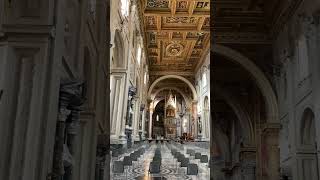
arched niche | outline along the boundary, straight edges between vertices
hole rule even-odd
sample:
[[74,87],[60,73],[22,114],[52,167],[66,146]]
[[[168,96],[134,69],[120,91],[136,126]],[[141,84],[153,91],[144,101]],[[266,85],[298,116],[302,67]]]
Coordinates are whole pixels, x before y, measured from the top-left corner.
[[312,112],[311,108],[306,108],[302,114],[300,130],[300,143],[303,145],[308,145],[315,146],[316,138],[316,133],[314,117],[315,117],[313,111]]

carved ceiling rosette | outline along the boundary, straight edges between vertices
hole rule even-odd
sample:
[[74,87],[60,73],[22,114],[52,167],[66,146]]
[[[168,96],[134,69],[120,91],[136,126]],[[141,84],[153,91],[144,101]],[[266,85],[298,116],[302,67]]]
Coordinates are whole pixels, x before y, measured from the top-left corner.
[[188,5],[188,1],[179,1],[178,4],[177,8],[180,9],[187,9]]
[[178,42],[173,42],[169,44],[166,48],[166,54],[169,56],[180,56],[184,49],[184,46]]

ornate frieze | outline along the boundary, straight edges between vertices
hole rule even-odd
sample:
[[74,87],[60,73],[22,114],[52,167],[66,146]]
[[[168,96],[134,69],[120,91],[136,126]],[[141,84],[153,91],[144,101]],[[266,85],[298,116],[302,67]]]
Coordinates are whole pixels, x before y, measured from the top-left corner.
[[188,25],[197,23],[197,18],[193,17],[166,17],[165,19],[165,23],[169,23],[167,24],[173,23],[187,24],[185,23],[189,24]]
[[167,0],[147,0],[147,8],[169,8],[169,1]]

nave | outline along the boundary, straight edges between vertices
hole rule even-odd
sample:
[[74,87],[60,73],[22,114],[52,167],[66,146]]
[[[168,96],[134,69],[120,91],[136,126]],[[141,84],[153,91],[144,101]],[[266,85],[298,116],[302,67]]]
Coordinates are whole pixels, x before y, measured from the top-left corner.
[[[153,142],[149,143],[144,143],[143,145],[135,146],[122,155],[112,159],[111,164],[112,170],[111,175],[111,179],[116,180],[147,180],[152,179],[175,180],[195,180],[210,179],[209,158],[209,150],[198,145],[194,144],[182,144],[170,141],[166,142]],[[158,170],[158,163],[160,168]]]

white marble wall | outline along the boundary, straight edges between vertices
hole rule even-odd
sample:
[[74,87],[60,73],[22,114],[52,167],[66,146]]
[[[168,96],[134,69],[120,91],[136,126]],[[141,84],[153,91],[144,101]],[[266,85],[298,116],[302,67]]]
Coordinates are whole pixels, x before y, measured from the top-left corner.
[[[55,132],[58,115],[59,90],[60,84],[70,80],[79,79],[88,80],[88,100],[80,117],[82,127],[78,132],[79,141],[78,145],[78,154],[74,156],[74,161],[80,163],[74,164],[74,172],[78,174],[72,179],[93,179],[95,170],[96,143],[97,135],[101,132],[96,128],[100,122],[101,129],[105,128],[105,95],[104,91],[95,91],[102,88],[106,81],[105,75],[100,67],[105,66],[106,43],[106,1],[97,0],[98,7],[94,9],[97,17],[93,17],[89,12],[88,1],[61,1],[45,0],[41,1],[31,0],[24,1],[0,1],[0,86],[1,95],[0,104],[0,142],[1,159],[0,166],[0,179],[26,179],[41,180],[49,178],[52,172],[53,156],[55,137]],[[89,60],[92,68],[85,75],[83,68],[85,58]],[[104,97],[98,101],[96,97]],[[86,57],[84,49],[88,52]]]
[[202,65],[198,70],[195,76],[196,76],[196,83],[197,81],[196,89],[198,96],[198,102],[197,106],[198,114],[201,118],[202,127],[201,138],[202,140],[209,141],[210,139],[210,52],[205,59]]
[[[312,11],[315,7],[314,2],[309,0],[303,3],[298,11],[289,20],[278,36],[275,44],[274,51],[275,58],[279,63],[281,68],[280,73],[275,77],[279,102],[280,114],[282,127],[280,134],[280,151],[281,171],[283,176],[287,176],[291,179],[297,180],[304,179],[310,179],[314,180],[319,179],[319,164],[320,149],[319,151],[320,135],[319,131],[320,123],[319,111],[320,103],[320,80],[319,76],[320,70],[319,52],[320,44],[318,32],[319,30],[319,17],[317,13]],[[315,141],[310,144],[305,144],[301,143],[302,134],[304,127],[309,126],[303,120],[303,112],[309,108],[314,114],[314,126],[316,133]]]
[[[145,124],[144,118],[141,122],[143,127],[139,129],[139,123],[140,119],[145,117],[145,110],[141,111],[141,105],[146,105],[147,100],[145,96],[148,86],[148,68],[145,54],[146,50],[143,43],[141,26],[136,4],[136,1],[128,1],[130,10],[127,15],[121,13],[121,3],[126,0],[122,1],[111,1],[111,16],[110,20],[111,28],[111,40],[112,46],[110,56],[111,68],[111,72],[110,76],[111,80],[110,109],[111,129],[111,144],[122,144],[124,147],[127,141],[124,133],[126,128],[125,125],[127,112],[128,94],[129,87],[133,87],[137,88],[137,93],[134,98],[133,117],[132,127],[126,127],[132,129],[132,141],[140,141],[139,132],[142,133],[142,139],[145,138],[144,124]],[[141,48],[141,54],[137,53],[139,48]]]

